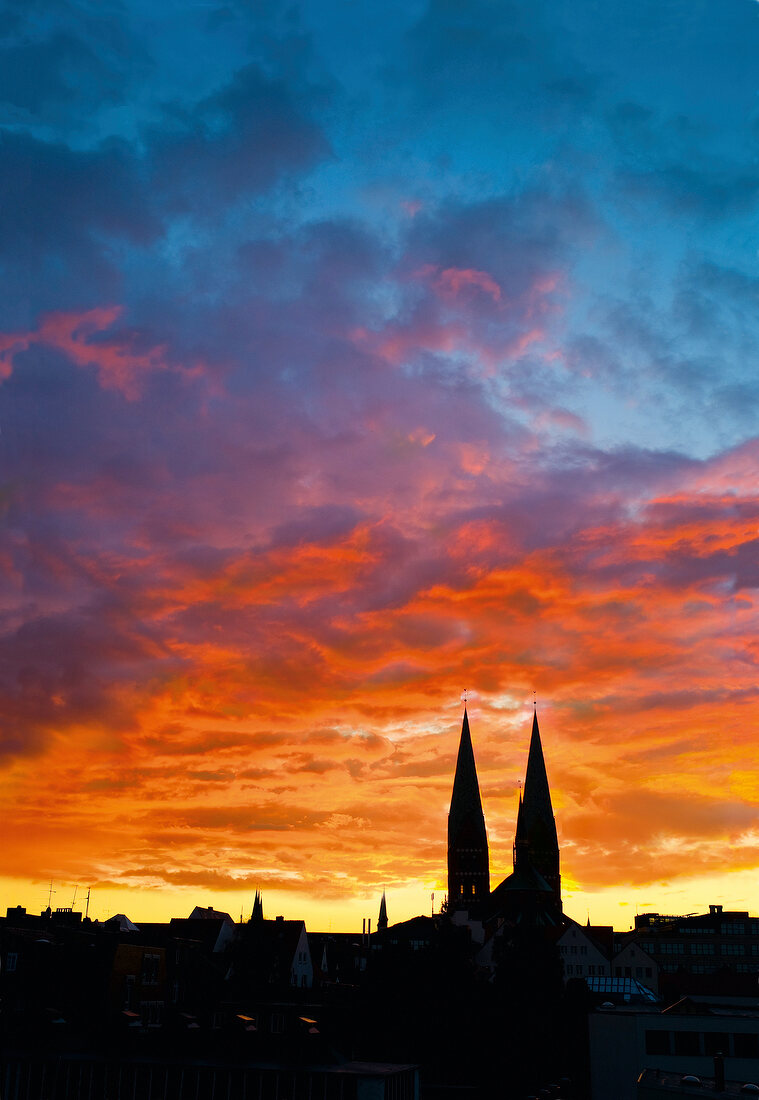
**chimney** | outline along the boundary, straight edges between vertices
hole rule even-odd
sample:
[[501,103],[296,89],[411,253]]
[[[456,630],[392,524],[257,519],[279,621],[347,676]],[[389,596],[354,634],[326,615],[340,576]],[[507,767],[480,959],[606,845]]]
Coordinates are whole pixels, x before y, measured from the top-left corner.
[[725,1078],[724,1057],[723,1053],[719,1052],[714,1055],[714,1066],[715,1092],[720,1093],[725,1091]]

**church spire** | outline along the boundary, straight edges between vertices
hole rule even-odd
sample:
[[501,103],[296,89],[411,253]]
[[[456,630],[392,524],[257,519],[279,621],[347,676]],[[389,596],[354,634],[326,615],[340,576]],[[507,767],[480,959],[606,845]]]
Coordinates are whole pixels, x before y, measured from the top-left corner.
[[448,892],[449,906],[454,909],[476,910],[489,897],[489,858],[487,837],[467,712],[465,706],[448,821]]
[[381,932],[386,930],[388,926],[388,921],[385,890],[384,888],[380,904],[379,913],[377,924],[377,931]]
[[264,919],[263,915],[262,896],[259,890],[255,890],[254,902],[250,922],[251,924],[262,923]]
[[559,850],[557,834],[536,711],[533,720],[523,798],[520,802],[520,808],[517,823],[517,836],[523,835],[526,841],[532,866],[543,876],[552,889],[559,907],[561,903]]

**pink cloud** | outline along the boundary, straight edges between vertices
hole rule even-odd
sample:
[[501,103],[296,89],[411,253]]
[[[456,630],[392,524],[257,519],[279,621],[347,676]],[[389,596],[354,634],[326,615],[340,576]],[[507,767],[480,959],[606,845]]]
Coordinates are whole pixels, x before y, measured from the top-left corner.
[[145,351],[135,349],[136,334],[124,330],[103,336],[122,316],[123,306],[110,305],[79,312],[55,312],[44,315],[37,329],[28,333],[0,334],[0,378],[8,378],[12,372],[16,355],[35,345],[44,345],[59,350],[79,368],[95,368],[101,388],[115,390],[131,401],[139,398],[143,377],[150,372],[160,370],[178,370],[188,376],[195,376],[203,372],[197,364],[190,368],[173,366],[167,361],[165,344],[156,345]]
[[501,288],[493,277],[486,272],[474,269],[446,268],[441,271],[436,265],[426,265],[416,272],[417,277],[428,280],[437,292],[444,298],[456,297],[463,289],[472,287],[483,291],[492,297],[495,302],[501,302]]

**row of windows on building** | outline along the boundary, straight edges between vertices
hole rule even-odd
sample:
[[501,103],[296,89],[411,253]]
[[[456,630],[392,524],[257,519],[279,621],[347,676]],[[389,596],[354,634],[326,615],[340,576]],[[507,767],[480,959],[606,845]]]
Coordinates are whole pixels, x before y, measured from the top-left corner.
[[723,956],[743,956],[749,954],[753,956],[759,956],[759,943],[746,944],[742,943],[723,943],[718,945],[714,943],[699,943],[693,942],[687,943],[675,941],[663,941],[659,942],[641,942],[641,948],[651,955],[712,955],[719,954]]
[[713,935],[718,931],[724,935],[759,935],[759,920],[751,920],[745,921],[726,921],[721,923],[718,930],[715,925],[687,925],[679,926],[677,930],[678,934]]
[[748,1058],[759,1058],[759,1035],[755,1033],[739,1033],[657,1030],[645,1031],[646,1054],[652,1055],[678,1055],[713,1056],[719,1052],[727,1057]]
[[569,977],[584,977],[609,976],[613,973],[613,977],[634,977],[640,980],[653,978],[653,973],[652,967],[638,966],[634,967],[626,966],[606,966],[602,964],[591,964],[587,965],[570,963],[565,965],[565,974]]
[[[688,968],[690,973],[699,974],[711,974],[716,973],[721,969],[725,968],[727,964],[692,963]],[[754,974],[759,972],[759,961],[756,962],[738,963],[731,968],[734,972],[739,973]],[[685,968],[682,962],[665,962],[660,965],[660,970],[665,973],[675,973]]]

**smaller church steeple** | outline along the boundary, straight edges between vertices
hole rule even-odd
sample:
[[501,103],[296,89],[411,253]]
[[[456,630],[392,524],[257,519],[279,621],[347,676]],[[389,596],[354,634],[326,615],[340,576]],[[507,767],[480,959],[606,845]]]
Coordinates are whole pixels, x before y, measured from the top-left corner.
[[377,931],[382,932],[386,930],[388,926],[388,921],[385,890],[383,890],[382,898],[381,899],[377,924]]
[[516,870],[518,850],[523,850],[526,846],[527,840],[524,821],[522,791],[520,782],[518,809],[513,850],[513,866]]

